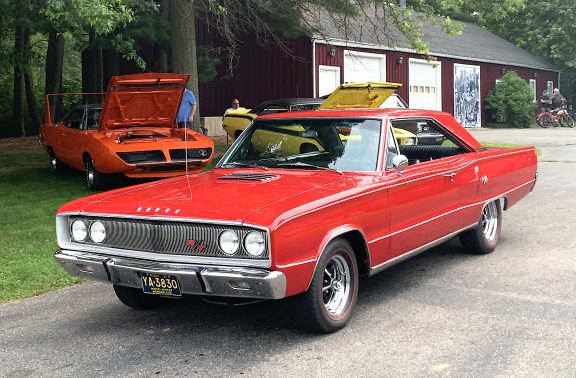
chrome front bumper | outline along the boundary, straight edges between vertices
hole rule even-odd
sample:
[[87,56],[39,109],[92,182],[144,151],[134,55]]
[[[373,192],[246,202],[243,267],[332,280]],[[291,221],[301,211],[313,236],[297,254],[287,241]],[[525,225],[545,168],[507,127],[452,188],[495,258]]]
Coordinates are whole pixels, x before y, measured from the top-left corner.
[[282,272],[270,271],[264,269],[217,266],[206,266],[190,264],[159,262],[115,256],[108,256],[94,253],[65,250],[60,250],[55,253],[54,257],[68,273],[82,278],[137,288],[142,288],[140,272],[173,275],[177,277],[183,294],[266,299],[279,299],[285,297],[286,287],[286,278]]

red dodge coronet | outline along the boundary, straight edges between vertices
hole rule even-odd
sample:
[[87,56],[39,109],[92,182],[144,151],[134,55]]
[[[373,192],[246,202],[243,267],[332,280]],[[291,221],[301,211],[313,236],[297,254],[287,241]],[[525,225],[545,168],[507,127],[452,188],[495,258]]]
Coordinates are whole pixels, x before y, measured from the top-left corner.
[[[472,253],[486,254],[495,249],[501,233],[502,212],[515,204],[532,190],[536,182],[537,156],[533,147],[509,148],[485,148],[478,142],[450,115],[442,112],[407,109],[344,109],[275,114],[258,118],[241,134],[214,170],[89,196],[64,205],[57,214],[58,251],[54,257],[71,274],[112,284],[120,301],[133,308],[152,308],[184,295],[254,299],[278,299],[298,295],[297,314],[309,329],[320,332],[333,332],[347,325],[355,306],[360,277],[372,275],[458,235],[465,249]],[[412,123],[425,124],[448,140],[442,146],[398,145],[394,131]],[[304,144],[315,147],[303,149]]]

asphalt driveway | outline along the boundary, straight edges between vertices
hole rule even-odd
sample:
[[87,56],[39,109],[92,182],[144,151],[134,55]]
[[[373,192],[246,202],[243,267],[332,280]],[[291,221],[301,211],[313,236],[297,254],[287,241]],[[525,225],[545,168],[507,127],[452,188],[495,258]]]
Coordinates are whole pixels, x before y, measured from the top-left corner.
[[535,144],[541,151],[538,182],[534,191],[516,206],[505,212],[500,245],[494,253],[482,257],[463,254],[456,239],[361,282],[357,308],[349,326],[335,334],[321,336],[302,332],[286,310],[290,304],[284,301],[237,307],[225,307],[205,303],[198,299],[181,300],[161,310],[138,312],[121,305],[108,284],[88,283],[29,299],[0,306],[0,377],[195,376],[209,377],[231,376],[270,377],[351,376],[389,377],[402,376],[510,377],[573,377],[576,367],[576,214],[576,129],[530,129],[526,130],[472,130],[480,141],[517,144]]

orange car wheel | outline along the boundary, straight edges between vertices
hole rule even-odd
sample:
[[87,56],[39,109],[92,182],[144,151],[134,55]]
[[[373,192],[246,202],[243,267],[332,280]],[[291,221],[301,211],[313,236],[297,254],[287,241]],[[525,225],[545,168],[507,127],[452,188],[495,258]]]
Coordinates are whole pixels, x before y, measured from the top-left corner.
[[99,190],[105,187],[106,183],[106,176],[96,170],[91,159],[89,157],[85,163],[86,173],[86,179],[89,190],[94,191]]

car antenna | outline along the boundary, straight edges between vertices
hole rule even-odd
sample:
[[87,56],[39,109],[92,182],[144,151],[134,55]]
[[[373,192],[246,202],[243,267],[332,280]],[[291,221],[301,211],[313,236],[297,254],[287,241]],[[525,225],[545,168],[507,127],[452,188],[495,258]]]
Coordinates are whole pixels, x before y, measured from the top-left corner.
[[188,122],[184,121],[184,130],[183,128],[184,133],[185,147],[184,151],[185,157],[185,174],[188,187],[190,196],[190,200],[192,200],[192,191],[191,187],[189,174],[188,169],[188,132],[187,123]]

